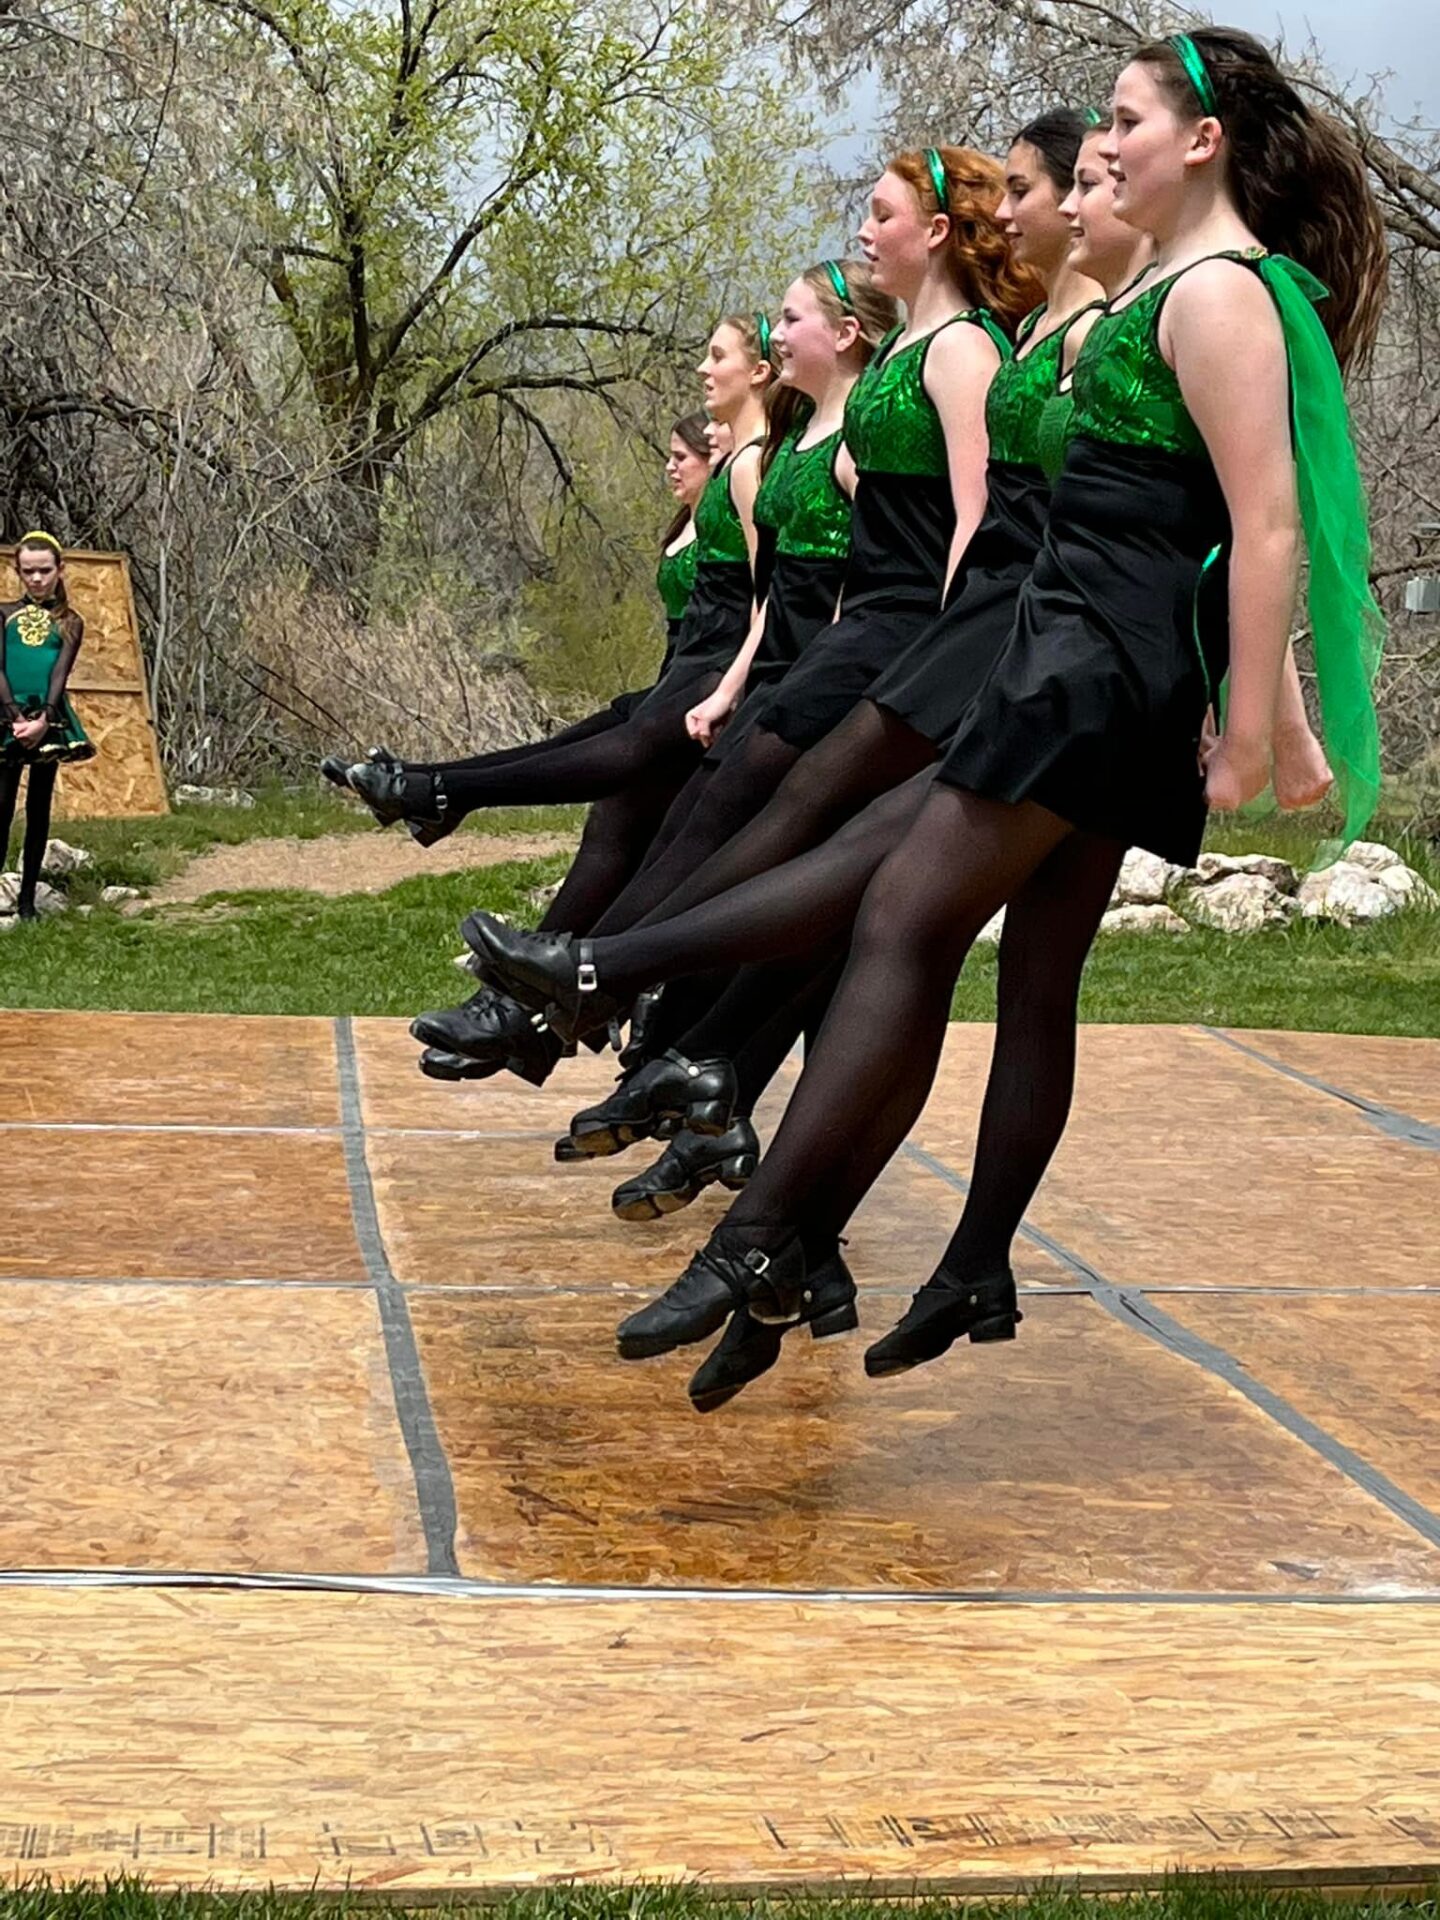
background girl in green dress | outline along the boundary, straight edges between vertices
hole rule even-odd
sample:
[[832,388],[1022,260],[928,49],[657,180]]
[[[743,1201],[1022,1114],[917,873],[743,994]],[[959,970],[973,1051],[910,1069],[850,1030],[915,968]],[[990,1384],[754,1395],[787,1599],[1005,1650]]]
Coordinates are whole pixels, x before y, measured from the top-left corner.
[[83,638],[83,622],[68,603],[61,546],[50,534],[37,531],[24,535],[16,550],[15,566],[25,592],[24,600],[4,606],[0,640],[0,864],[4,864],[23,770],[28,769],[26,817],[17,912],[22,921],[37,918],[36,890],[47,840],[59,764],[91,758],[95,754],[65,690]]

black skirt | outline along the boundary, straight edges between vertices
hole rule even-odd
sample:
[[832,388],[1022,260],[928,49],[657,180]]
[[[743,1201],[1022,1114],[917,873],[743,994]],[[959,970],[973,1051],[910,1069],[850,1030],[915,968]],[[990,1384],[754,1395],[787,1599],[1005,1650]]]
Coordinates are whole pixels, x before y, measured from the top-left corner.
[[1031,575],[1019,591],[1012,634],[965,711],[938,774],[951,785],[1011,804],[1032,799],[1077,827],[1188,865],[1198,854],[1207,814],[1197,756],[1203,720],[1223,669],[1224,635],[1208,631],[1202,651],[1198,594],[1207,561],[1229,538],[1228,513],[1210,462],[1076,438],[1053,494],[1045,538]]
[[682,689],[696,688],[695,699],[704,698],[703,683],[717,681],[743,646],[749,630],[752,607],[752,580],[749,566],[741,562],[701,562],[697,568],[696,583],[664,670],[645,698],[669,698]]
[[987,511],[967,550],[963,581],[942,612],[872,685],[866,696],[944,751],[960,719],[1007,642],[1013,626],[1018,596],[1039,552],[1049,511],[1050,486],[1043,472],[1030,466],[992,462],[987,473]]

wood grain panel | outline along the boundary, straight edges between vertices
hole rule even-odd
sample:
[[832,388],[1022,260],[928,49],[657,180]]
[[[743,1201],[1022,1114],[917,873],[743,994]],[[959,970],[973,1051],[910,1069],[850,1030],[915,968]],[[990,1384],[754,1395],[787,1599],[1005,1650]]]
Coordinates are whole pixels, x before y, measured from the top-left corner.
[[337,1126],[340,1116],[331,1022],[322,1019],[187,1015],[30,1012],[6,1014],[0,1021],[0,1085],[5,1086],[4,1122],[218,1126]]
[[1358,1096],[1401,1111],[1431,1126],[1440,1126],[1440,1044],[1419,1038],[1233,1030],[1235,1039],[1271,1055],[1290,1066]]
[[391,1573],[423,1571],[426,1563],[408,1460],[398,1422],[374,1296],[366,1292],[29,1285],[0,1285],[0,1424],[6,1436],[0,1488],[0,1565],[7,1567],[128,1567],[280,1572]]
[[[1436,1283],[1436,1263],[1427,1223],[1433,1219],[1436,1155],[1384,1136],[1341,1103],[1312,1092],[1191,1028],[1083,1027],[1074,1117],[1028,1218],[1118,1283],[1143,1286],[1422,1286]],[[943,1075],[913,1135],[918,1143],[966,1174],[973,1134],[969,1090],[956,1085],[948,1047]]]
[[0,1273],[40,1277],[366,1280],[366,1272],[355,1239],[341,1141],[328,1136],[30,1132],[21,1130],[5,1135],[6,1238],[0,1250]]
[[0,1764],[0,1858],[70,1878],[128,1866],[165,1884],[349,1886],[391,1895],[580,1880],[699,1879],[714,1887],[787,1887],[804,1880],[876,1890],[983,1892],[1057,1874],[1093,1887],[1178,1866],[1333,1880],[1440,1861],[1433,1769],[1440,1741],[1435,1612],[1426,1608],[1054,1607],[615,1602],[13,1591],[0,1598],[0,1678],[7,1724]]
[[1019,1340],[1011,1347],[967,1348],[896,1380],[868,1383],[861,1369],[861,1348],[894,1320],[898,1302],[874,1299],[863,1308],[864,1335],[819,1344],[793,1335],[778,1367],[717,1415],[695,1416],[683,1391],[703,1347],[639,1365],[612,1357],[616,1304],[591,1295],[533,1299],[417,1294],[411,1306],[439,1427],[460,1495],[462,1569],[477,1577],[515,1581],[850,1588],[1166,1591],[1368,1590],[1381,1583],[1440,1591],[1440,1553],[1215,1378],[1120,1328],[1087,1298],[1032,1294]]
[[1367,1299],[1336,1297],[1192,1296],[1165,1303],[1176,1319],[1233,1354],[1246,1369],[1324,1427],[1435,1513],[1440,1507],[1440,1296],[1397,1296]]

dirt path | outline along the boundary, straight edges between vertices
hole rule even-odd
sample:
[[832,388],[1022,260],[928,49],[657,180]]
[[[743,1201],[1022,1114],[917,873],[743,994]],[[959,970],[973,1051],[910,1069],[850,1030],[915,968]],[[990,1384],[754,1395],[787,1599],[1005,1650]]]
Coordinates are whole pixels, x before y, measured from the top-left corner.
[[381,892],[419,873],[448,873],[573,850],[575,837],[562,834],[493,836],[474,833],[459,833],[428,851],[418,848],[404,832],[329,835],[311,839],[273,838],[211,848],[150,894],[151,904],[191,903],[213,892],[297,889],[328,895]]

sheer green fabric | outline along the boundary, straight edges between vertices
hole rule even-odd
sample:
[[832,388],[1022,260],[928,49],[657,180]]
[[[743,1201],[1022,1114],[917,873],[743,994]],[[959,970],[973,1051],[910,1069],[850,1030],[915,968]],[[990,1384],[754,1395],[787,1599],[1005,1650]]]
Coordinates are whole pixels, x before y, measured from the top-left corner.
[[1289,366],[1292,427],[1299,502],[1308,556],[1308,602],[1325,746],[1343,815],[1342,839],[1321,851],[1323,865],[1364,833],[1380,793],[1379,731],[1372,690],[1385,640],[1384,618],[1369,587],[1370,549],[1366,503],[1351,435],[1342,378],[1330,341],[1314,309],[1328,292],[1305,268],[1282,256],[1269,255],[1259,262],[1259,271],[1275,303],[1284,330]]

